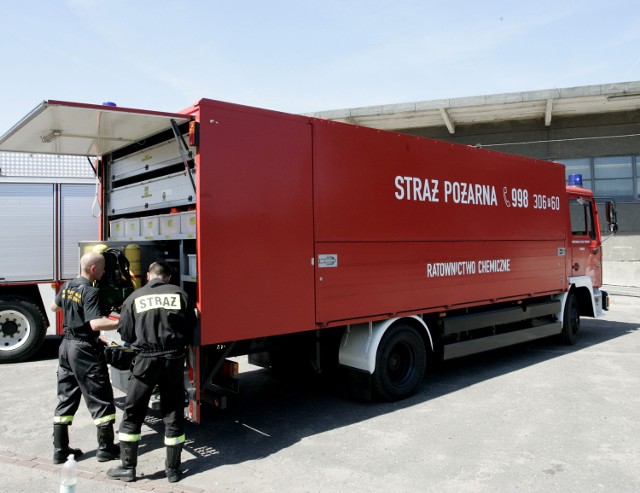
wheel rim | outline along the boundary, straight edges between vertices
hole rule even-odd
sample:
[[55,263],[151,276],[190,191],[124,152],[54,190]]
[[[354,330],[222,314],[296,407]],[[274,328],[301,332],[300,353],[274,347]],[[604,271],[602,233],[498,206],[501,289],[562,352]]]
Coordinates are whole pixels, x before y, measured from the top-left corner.
[[574,334],[579,330],[580,324],[580,318],[577,303],[573,303],[572,306],[572,311],[571,315],[572,321],[572,326],[571,328]]
[[20,347],[26,343],[31,329],[29,321],[25,315],[20,312],[13,310],[0,311],[0,351],[11,351]]
[[399,343],[394,346],[387,363],[387,373],[390,380],[394,386],[401,387],[407,384],[412,378],[415,368],[415,355],[413,349],[409,344],[403,343]]

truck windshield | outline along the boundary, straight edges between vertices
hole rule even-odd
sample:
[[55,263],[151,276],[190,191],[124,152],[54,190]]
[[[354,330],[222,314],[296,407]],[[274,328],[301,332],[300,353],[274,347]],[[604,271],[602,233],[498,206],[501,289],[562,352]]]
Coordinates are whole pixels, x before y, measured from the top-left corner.
[[570,210],[572,234],[574,236],[587,236],[595,240],[595,230],[593,221],[592,206],[590,201],[579,199],[574,199],[570,201]]

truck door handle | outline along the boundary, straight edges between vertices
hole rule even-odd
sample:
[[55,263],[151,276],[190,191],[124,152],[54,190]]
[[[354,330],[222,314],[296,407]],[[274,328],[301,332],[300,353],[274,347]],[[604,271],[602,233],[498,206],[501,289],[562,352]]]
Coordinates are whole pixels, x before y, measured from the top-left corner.
[[574,271],[578,271],[580,267],[581,266],[577,263],[574,263],[572,267]]

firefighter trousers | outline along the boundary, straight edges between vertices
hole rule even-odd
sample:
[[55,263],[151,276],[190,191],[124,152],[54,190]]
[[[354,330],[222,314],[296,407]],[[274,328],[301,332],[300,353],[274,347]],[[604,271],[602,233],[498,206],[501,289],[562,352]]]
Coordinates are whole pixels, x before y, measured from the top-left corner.
[[54,423],[61,424],[71,424],[83,396],[94,423],[98,426],[111,423],[116,419],[113,390],[110,382],[108,368],[103,356],[101,346],[86,341],[64,337],[59,348],[59,363],[57,375],[57,387],[58,403],[54,413]]
[[163,419],[165,430],[165,443],[173,443],[172,439],[176,439],[176,445],[184,440],[184,354],[174,355],[169,356],[158,356],[146,357],[139,355],[135,358],[127,391],[122,422],[119,429],[120,435],[120,441],[136,441],[140,439],[141,428],[147,412],[149,400],[157,384],[160,394],[160,411]]

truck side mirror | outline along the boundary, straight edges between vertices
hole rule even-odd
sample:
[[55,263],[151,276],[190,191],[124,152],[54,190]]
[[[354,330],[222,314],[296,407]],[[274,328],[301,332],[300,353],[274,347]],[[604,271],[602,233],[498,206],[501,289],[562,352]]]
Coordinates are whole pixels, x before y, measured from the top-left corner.
[[617,214],[615,206],[615,202],[611,201],[606,201],[606,218],[608,226],[609,231],[614,234],[618,231],[617,218]]

